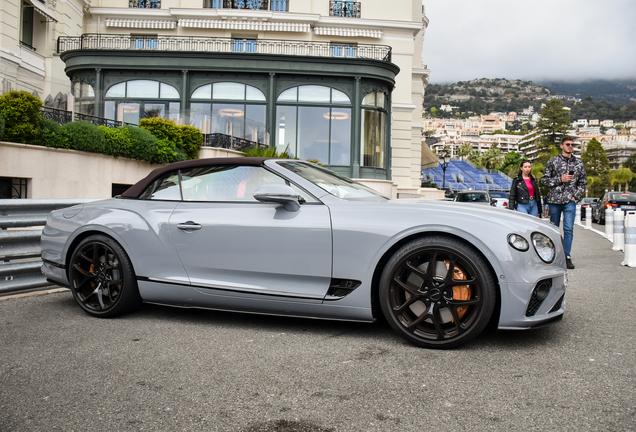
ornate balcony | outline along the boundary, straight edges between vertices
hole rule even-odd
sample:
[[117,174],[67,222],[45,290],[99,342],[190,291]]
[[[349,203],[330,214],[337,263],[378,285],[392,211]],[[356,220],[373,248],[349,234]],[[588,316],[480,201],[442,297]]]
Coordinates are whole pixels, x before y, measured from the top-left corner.
[[288,6],[289,0],[203,0],[203,8],[245,9],[260,10],[283,11],[288,11]]
[[81,36],[60,36],[58,40],[57,53],[76,50],[96,50],[161,51],[165,52],[176,51],[182,51],[236,53],[238,55],[263,54],[299,56],[333,57],[369,59],[391,62],[391,46],[377,45],[357,44],[346,48],[326,42],[318,42],[283,40],[223,38],[215,37],[138,36],[126,34],[114,35],[90,34],[85,34]]
[[129,8],[145,8],[160,9],[161,7],[161,0],[129,0]]
[[361,3],[352,1],[344,0],[332,0],[329,5],[330,7],[330,16],[342,17],[357,18],[361,18]]

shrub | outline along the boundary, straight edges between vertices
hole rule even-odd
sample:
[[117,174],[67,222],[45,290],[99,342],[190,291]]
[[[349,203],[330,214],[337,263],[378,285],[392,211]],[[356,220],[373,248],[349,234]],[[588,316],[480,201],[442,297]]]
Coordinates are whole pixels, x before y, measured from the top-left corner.
[[132,147],[130,148],[129,157],[133,159],[153,162],[153,160],[156,156],[158,144],[158,139],[147,130],[133,126],[124,126],[122,129],[129,131],[132,141]]
[[182,143],[180,148],[184,151],[188,159],[198,159],[199,150],[203,143],[203,136],[199,129],[193,126],[186,125],[177,126],[181,135],[181,141]]
[[167,164],[173,162],[177,158],[177,154],[176,147],[172,141],[166,140],[158,140],[157,143],[156,152],[154,157],[151,161],[151,163]]
[[40,122],[40,137],[37,144],[44,146],[57,148],[61,147],[60,140],[60,132],[61,126],[55,121],[48,119],[42,118]]
[[162,117],[153,117],[151,118],[145,118],[140,120],[139,127],[147,130],[160,140],[170,141],[175,147],[182,147],[182,142],[180,130],[174,121],[161,118]]
[[60,146],[76,150],[106,154],[106,140],[102,131],[98,127],[91,123],[86,121],[76,121],[63,125],[60,129]]
[[99,126],[99,128],[104,134],[106,142],[106,148],[105,153],[116,157],[121,157],[132,158],[134,143],[132,136],[129,130],[125,128],[111,128],[104,126]]
[[5,126],[5,122],[3,117],[1,113],[0,114],[0,141],[3,137]]
[[21,143],[36,143],[40,136],[40,109],[42,105],[42,101],[35,96],[25,91],[17,91],[13,90],[0,96],[0,113],[5,121],[5,127],[3,136],[3,140]]

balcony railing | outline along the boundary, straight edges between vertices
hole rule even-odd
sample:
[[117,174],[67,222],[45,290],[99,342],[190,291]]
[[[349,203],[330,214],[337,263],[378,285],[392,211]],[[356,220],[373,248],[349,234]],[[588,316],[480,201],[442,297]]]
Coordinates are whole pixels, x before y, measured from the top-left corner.
[[145,8],[160,9],[161,7],[161,0],[129,0],[129,8]]
[[288,0],[203,0],[203,8],[245,9],[260,10],[285,11],[288,11]]
[[248,140],[246,139],[220,133],[214,133],[210,134],[203,134],[203,146],[208,147],[212,147],[228,149],[239,151],[242,151],[254,147],[260,147],[264,148],[268,147],[267,144]]
[[359,18],[361,17],[361,3],[352,1],[344,0],[331,0],[330,3],[330,16],[344,17]]
[[62,125],[75,121],[81,120],[90,122],[98,126],[102,125],[111,128],[115,128],[127,125],[137,126],[136,124],[114,120],[96,116],[76,112],[74,113],[70,111],[44,106],[40,110],[43,118],[55,121],[59,124]]
[[[245,39],[206,37],[148,36],[152,40],[152,44],[139,43],[139,39],[144,36],[118,35],[86,34],[77,37],[71,36],[62,36],[58,38],[57,52],[61,53],[73,50],[112,50],[165,51],[230,52],[241,53],[245,55],[254,53],[263,54],[303,56],[333,57],[371,59],[391,62],[391,47],[384,45],[374,45],[358,44],[347,49],[334,49],[334,45],[329,42],[319,42],[259,39]],[[239,45],[246,48],[242,50],[236,50]],[[243,43],[237,44],[237,40]]]

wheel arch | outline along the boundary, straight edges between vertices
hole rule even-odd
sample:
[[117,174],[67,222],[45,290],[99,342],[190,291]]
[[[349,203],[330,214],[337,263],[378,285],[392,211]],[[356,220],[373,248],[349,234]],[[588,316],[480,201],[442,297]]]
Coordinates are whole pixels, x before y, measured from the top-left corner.
[[93,235],[101,235],[109,238],[118,244],[122,248],[129,258],[130,263],[135,273],[134,264],[130,258],[130,253],[122,242],[120,241],[114,236],[107,232],[101,230],[93,229],[89,229],[81,232],[76,236],[75,236],[68,246],[65,256],[66,270],[67,278],[70,267],[70,261],[73,254],[77,247],[84,239],[89,237]]
[[496,283],[495,289],[496,299],[495,307],[489,325],[496,325],[499,320],[501,305],[501,289],[496,271],[490,259],[483,252],[480,248],[455,233],[441,231],[431,231],[414,233],[400,239],[389,248],[385,252],[378,261],[374,270],[371,285],[371,300],[373,316],[376,319],[383,317],[379,301],[379,291],[381,275],[387,263],[397,250],[411,241],[419,238],[437,235],[443,236],[457,240],[473,248],[485,261]]

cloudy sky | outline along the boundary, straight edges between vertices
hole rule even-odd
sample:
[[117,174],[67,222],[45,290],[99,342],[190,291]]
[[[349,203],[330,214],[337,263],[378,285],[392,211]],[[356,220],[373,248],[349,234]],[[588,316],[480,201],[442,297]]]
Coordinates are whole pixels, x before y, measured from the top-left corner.
[[423,52],[425,63],[431,71],[430,83],[440,84],[485,77],[530,80],[538,82],[543,79],[566,80],[636,78],[636,0],[423,0],[426,14],[430,22],[425,34]]

